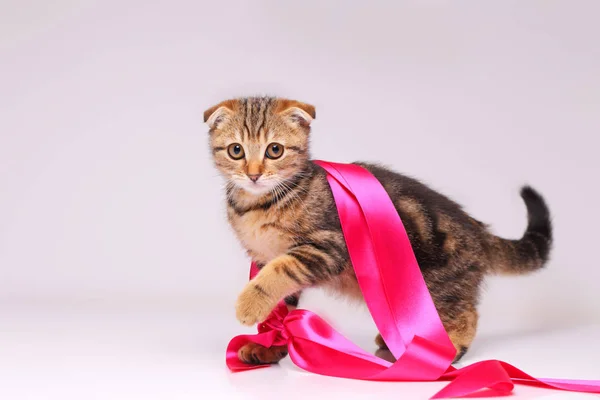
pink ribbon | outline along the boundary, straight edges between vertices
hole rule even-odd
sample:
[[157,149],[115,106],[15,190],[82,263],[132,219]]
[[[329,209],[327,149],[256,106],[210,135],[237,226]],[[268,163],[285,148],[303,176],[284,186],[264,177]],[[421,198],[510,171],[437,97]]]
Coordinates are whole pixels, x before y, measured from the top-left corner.
[[[393,364],[366,352],[351,342],[314,313],[299,309],[288,312],[286,305],[281,301],[265,322],[258,325],[258,334],[237,336],[231,340],[227,348],[226,363],[230,370],[239,371],[265,367],[269,365],[248,365],[238,360],[237,351],[250,341],[266,347],[287,345],[292,362],[305,370],[324,375],[355,379],[382,381],[452,381],[431,398],[463,397],[484,389],[492,390],[491,395],[509,395],[516,383],[570,391],[600,393],[600,381],[537,379],[509,364],[498,360],[482,361],[457,370],[451,365],[456,352],[443,326],[425,283],[403,224],[392,202],[378,180],[365,169],[356,165],[317,161],[324,168],[335,200],[348,250],[365,301],[382,336],[397,361]],[[252,264],[250,279],[258,273],[256,266]]]

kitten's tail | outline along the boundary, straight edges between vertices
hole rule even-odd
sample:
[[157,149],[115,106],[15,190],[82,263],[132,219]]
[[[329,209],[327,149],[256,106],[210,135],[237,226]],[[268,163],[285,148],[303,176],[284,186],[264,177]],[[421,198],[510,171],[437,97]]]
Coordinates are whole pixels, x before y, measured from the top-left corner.
[[490,250],[491,272],[502,274],[522,274],[534,271],[543,267],[548,261],[552,245],[552,226],[550,212],[542,196],[530,186],[524,186],[520,193],[525,203],[528,214],[528,225],[522,238],[518,240],[508,240],[493,236]]

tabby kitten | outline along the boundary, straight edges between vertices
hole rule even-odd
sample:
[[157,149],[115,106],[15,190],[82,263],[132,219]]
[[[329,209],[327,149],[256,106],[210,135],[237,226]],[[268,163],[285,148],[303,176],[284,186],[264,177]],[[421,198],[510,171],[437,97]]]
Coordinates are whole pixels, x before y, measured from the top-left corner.
[[[252,97],[224,101],[207,110],[203,117],[210,129],[210,144],[215,165],[227,181],[227,216],[240,241],[260,268],[258,275],[248,283],[238,298],[236,308],[237,318],[244,326],[263,321],[280,300],[284,299],[290,308],[296,307],[302,290],[308,287],[323,287],[357,299],[362,297],[348,254],[336,208],[324,170],[309,159],[309,134],[311,121],[315,118],[315,107],[301,102],[273,97]],[[392,200],[405,226],[420,267],[442,321],[457,351],[456,361],[465,354],[475,335],[478,318],[476,307],[484,274],[521,274],[541,269],[548,259],[553,237],[549,211],[542,197],[529,186],[520,190],[528,211],[528,227],[520,240],[508,240],[492,235],[485,225],[467,214],[459,205],[416,180],[373,164],[357,163],[370,171],[382,184]],[[260,364],[277,362],[287,354],[286,347],[265,348],[256,344],[248,344],[238,352],[239,358],[246,363]],[[382,350],[387,347],[379,334],[375,341]]]

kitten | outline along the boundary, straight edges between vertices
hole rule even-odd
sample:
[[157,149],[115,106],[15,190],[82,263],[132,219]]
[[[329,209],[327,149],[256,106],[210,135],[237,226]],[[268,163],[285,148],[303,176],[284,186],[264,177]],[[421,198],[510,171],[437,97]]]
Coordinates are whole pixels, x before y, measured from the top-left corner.
[[[280,300],[284,299],[290,308],[296,307],[302,290],[308,287],[323,287],[357,299],[363,299],[348,254],[334,201],[323,169],[309,160],[309,135],[311,122],[315,117],[315,108],[309,104],[286,99],[267,97],[252,97],[224,101],[207,110],[203,117],[209,127],[210,143],[215,166],[227,180],[227,215],[230,223],[249,255],[261,268],[256,278],[249,282],[238,298],[236,308],[237,318],[243,325],[252,325],[265,319]],[[457,351],[456,361],[465,354],[475,335],[478,317],[476,308],[482,280],[486,274],[521,274],[541,269],[548,259],[553,238],[549,211],[542,197],[529,186],[520,190],[528,211],[528,227],[520,240],[502,239],[490,233],[485,224],[471,217],[456,203],[415,180],[374,164],[357,163],[370,171],[382,184],[392,200],[405,226],[420,267],[442,321]],[[243,362],[257,364],[277,362],[287,354],[285,346],[266,348],[250,343],[240,350],[238,355]],[[379,334],[375,341],[382,350],[387,347]]]

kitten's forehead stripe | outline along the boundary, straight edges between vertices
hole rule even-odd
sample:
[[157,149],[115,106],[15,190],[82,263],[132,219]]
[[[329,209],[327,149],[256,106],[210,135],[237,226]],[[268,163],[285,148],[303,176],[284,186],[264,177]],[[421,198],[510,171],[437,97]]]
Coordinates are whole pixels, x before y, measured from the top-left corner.
[[253,100],[251,103],[250,122],[250,126],[253,139],[257,140],[257,135],[256,130],[258,113],[259,109],[259,105],[257,101]]
[[256,139],[258,138],[258,133],[256,129],[258,121],[260,108],[261,104],[257,101],[256,100],[252,101],[251,123],[253,138]]
[[[243,98],[241,99],[240,100],[240,109],[242,110],[243,114],[244,122],[245,120],[247,99]],[[242,141],[244,141],[244,142],[248,140],[247,132],[247,128],[245,122],[242,130]]]
[[248,132],[248,140],[252,139],[253,138],[252,127],[252,103],[251,99],[248,100],[246,104],[245,114],[245,118],[244,120],[245,126]]
[[262,117],[259,124],[258,123],[257,133],[258,137],[264,139],[264,135],[262,135],[263,128],[267,117],[268,103],[266,99],[262,99],[261,106],[262,113],[259,109],[259,115]]

